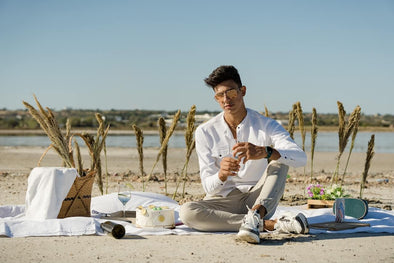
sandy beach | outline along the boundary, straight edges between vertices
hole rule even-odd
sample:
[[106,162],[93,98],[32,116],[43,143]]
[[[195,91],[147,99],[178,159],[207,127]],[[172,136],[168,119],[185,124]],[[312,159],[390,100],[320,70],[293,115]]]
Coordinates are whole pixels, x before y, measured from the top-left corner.
[[[252,245],[235,240],[235,233],[229,234],[211,234],[180,236],[157,236],[131,237],[117,240],[109,236],[39,237],[17,238],[0,237],[0,262],[68,262],[72,261],[95,262],[256,262],[372,262],[394,262],[393,244],[394,236],[389,234],[373,234],[367,233],[347,234],[291,235],[279,235],[263,234],[260,245]],[[0,205],[24,204],[28,175],[32,168],[37,166],[37,162],[46,148],[40,147],[0,147]],[[369,173],[367,187],[364,191],[364,198],[368,200],[371,206],[387,209],[391,209],[394,198],[393,183],[394,177],[393,154],[375,153]],[[114,192],[117,180],[129,180],[137,191],[141,191],[142,187],[139,179],[138,156],[137,150],[132,148],[110,148],[106,151],[109,176],[108,183],[108,193]],[[305,188],[308,184],[304,174],[304,168],[290,168],[284,198],[280,205],[284,206],[305,204]],[[345,180],[345,189],[352,197],[357,197],[359,192],[359,184],[364,167],[365,153],[353,153]],[[315,154],[314,169],[314,178],[323,184],[327,183],[335,168],[336,162],[336,153],[320,152]],[[180,171],[184,163],[185,149],[169,149],[168,160],[169,194],[174,191],[175,184],[173,180]],[[189,166],[190,180],[186,186],[187,198],[179,201],[202,198],[203,192],[199,180],[197,159],[194,153]],[[158,180],[148,183],[147,191],[164,194],[164,184],[162,176],[162,167],[159,162],[154,172]],[[149,173],[157,154],[157,148],[144,149],[144,162],[145,172]],[[51,150],[40,165],[45,166],[61,166],[61,159]],[[90,163],[86,149],[83,149],[84,163],[87,168]],[[311,168],[309,161],[305,172],[309,181]],[[93,196],[101,195],[96,184],[93,188]],[[340,166],[343,166],[347,157],[346,152]],[[388,183],[384,183],[384,179],[388,179]]]

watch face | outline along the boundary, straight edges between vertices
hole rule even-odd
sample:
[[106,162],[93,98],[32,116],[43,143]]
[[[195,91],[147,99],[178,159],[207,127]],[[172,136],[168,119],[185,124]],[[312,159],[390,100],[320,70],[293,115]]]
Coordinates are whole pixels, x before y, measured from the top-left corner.
[[267,146],[266,148],[267,156],[264,158],[269,159],[271,157],[273,150],[271,147]]

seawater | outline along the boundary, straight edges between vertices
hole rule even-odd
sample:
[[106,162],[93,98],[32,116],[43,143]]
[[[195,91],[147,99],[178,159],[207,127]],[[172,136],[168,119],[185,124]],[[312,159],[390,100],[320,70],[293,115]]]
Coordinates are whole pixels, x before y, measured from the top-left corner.
[[[376,153],[394,153],[394,132],[358,132],[353,150],[355,152],[366,152],[371,135],[375,133],[375,145],[374,149]],[[46,135],[39,135],[31,136],[0,136],[0,146],[41,146],[46,147],[50,145],[50,141]],[[315,151],[328,152],[338,152],[338,134],[335,132],[319,132],[316,141]],[[126,148],[131,147],[136,147],[135,135],[129,134],[131,135],[108,135],[106,142],[108,147],[122,147]],[[170,138],[169,147],[178,148],[185,148],[185,139],[183,134],[175,134]],[[144,147],[160,147],[160,140],[158,135],[144,135]],[[307,133],[305,141],[305,150],[310,152],[311,141],[309,132]],[[302,139],[299,133],[295,133],[295,140],[298,145],[302,146]],[[351,143],[351,139],[350,137],[345,151],[348,151]],[[84,144],[80,139],[79,143],[83,148]]]

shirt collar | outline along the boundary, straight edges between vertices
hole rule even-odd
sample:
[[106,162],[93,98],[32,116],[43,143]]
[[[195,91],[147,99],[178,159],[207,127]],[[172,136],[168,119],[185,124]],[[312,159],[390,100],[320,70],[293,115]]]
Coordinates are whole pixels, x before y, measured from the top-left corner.
[[[232,139],[232,135],[231,131],[224,118],[224,112],[222,112],[220,117],[220,121],[222,128],[223,132],[224,130],[225,135],[230,136],[231,136]],[[250,113],[248,108],[246,108],[247,112],[245,117],[238,126],[241,130],[245,124],[249,122]]]

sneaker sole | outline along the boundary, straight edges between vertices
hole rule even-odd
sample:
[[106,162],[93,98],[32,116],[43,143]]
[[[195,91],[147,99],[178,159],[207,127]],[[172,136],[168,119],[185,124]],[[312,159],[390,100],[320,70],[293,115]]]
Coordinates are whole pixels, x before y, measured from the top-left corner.
[[260,237],[253,233],[249,231],[245,230],[240,230],[237,235],[237,237],[246,242],[256,244],[260,243]]
[[[367,215],[368,211],[368,204],[365,200],[361,199],[353,198],[344,198],[345,200],[345,215],[348,216],[353,217],[357,219],[362,219]],[[334,202],[333,208],[333,212],[335,215],[335,210],[336,206]]]
[[307,220],[305,216],[301,213],[299,213],[295,218],[300,224],[302,228],[301,233],[301,234],[305,234],[309,233],[309,225]]

